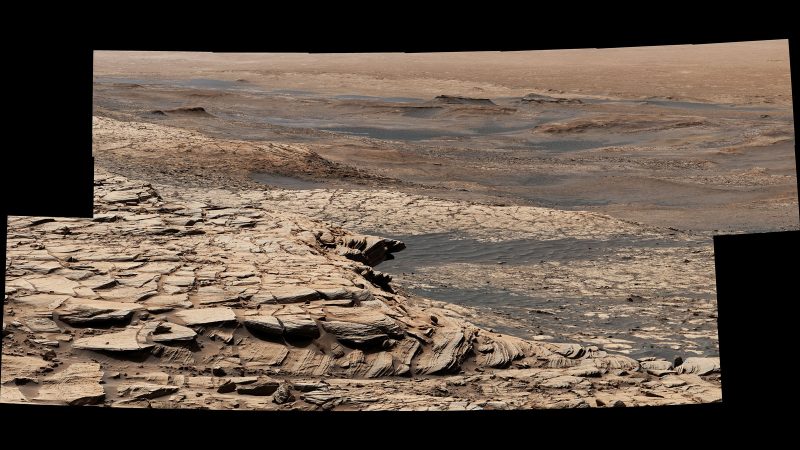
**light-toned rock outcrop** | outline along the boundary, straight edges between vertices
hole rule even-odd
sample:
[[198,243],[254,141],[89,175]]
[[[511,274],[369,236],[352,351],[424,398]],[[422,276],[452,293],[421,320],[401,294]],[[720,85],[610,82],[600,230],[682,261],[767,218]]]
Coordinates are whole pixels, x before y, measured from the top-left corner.
[[[131,406],[267,409],[483,409],[602,406],[621,402],[630,405],[719,401],[718,363],[689,359],[677,369],[655,361],[642,362],[595,347],[527,341],[478,328],[457,312],[393,292],[389,277],[369,266],[403,247],[402,242],[355,234],[264,203],[263,194],[243,191],[170,192],[97,169],[95,176],[95,218],[87,219],[9,217],[2,371],[2,399],[10,401]],[[25,388],[38,384],[38,392]]]

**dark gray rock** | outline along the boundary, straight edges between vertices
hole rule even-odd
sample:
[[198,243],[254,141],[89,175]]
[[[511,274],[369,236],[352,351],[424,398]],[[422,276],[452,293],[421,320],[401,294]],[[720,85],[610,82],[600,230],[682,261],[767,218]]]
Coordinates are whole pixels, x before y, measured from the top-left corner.
[[291,385],[285,382],[280,384],[273,394],[273,402],[277,404],[283,404],[294,400],[294,397],[291,392]]
[[236,391],[237,386],[234,382],[230,380],[226,380],[224,383],[217,388],[217,392],[220,393],[230,393]]

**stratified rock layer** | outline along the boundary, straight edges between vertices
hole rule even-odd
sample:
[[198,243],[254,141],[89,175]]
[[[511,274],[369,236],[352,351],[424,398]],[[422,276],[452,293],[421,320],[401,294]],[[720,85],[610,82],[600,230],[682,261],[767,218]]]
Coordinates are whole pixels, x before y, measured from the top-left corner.
[[[132,406],[267,409],[489,409],[612,405],[618,401],[631,405],[703,402],[720,400],[719,383],[713,377],[720,364],[691,359],[673,370],[581,345],[526,341],[477,328],[454,309],[394,293],[386,278],[369,266],[403,247],[402,242],[354,234],[295,213],[265,208],[259,193],[240,191],[173,192],[97,170],[95,174],[95,219],[63,219],[9,218],[5,317],[3,345],[2,401]],[[40,383],[39,393],[17,388],[19,382]]]

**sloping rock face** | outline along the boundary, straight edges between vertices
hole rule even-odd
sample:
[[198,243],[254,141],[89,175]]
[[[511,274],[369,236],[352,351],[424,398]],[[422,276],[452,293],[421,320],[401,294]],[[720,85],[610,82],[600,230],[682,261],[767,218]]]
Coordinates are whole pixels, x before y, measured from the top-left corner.
[[[439,307],[393,292],[387,278],[369,266],[404,248],[402,242],[353,234],[300,215],[262,207],[257,192],[213,190],[177,192],[96,170],[95,175],[95,219],[9,218],[2,371],[2,401],[123,406],[270,409],[482,409],[602,406],[622,402],[628,406],[719,401],[718,361],[689,360],[676,370],[650,361],[646,364],[593,347],[527,341],[479,329],[454,310]],[[39,391],[24,389],[25,383],[39,383]]]
[[62,371],[54,375],[43,378],[38,395],[33,399],[38,402],[67,404],[72,405],[87,405],[101,403],[105,397],[104,387],[100,384],[103,374],[99,363],[74,363]]
[[343,247],[339,253],[351,259],[362,262],[367,265],[374,266],[383,261],[392,258],[391,254],[395,252],[405,249],[405,243],[391,239],[386,239],[373,236],[362,236],[358,237],[352,237],[342,241]]

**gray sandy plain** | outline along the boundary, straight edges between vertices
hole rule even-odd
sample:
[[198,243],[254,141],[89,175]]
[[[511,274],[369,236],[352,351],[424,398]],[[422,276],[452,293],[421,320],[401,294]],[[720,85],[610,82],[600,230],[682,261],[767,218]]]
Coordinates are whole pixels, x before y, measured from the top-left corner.
[[96,52],[92,127],[95,164],[94,219],[9,217],[3,329],[1,401],[135,407],[232,409],[451,410],[638,406],[721,401],[712,235],[798,229],[798,210],[787,42],[774,41],[696,46],[502,53],[317,55]]

